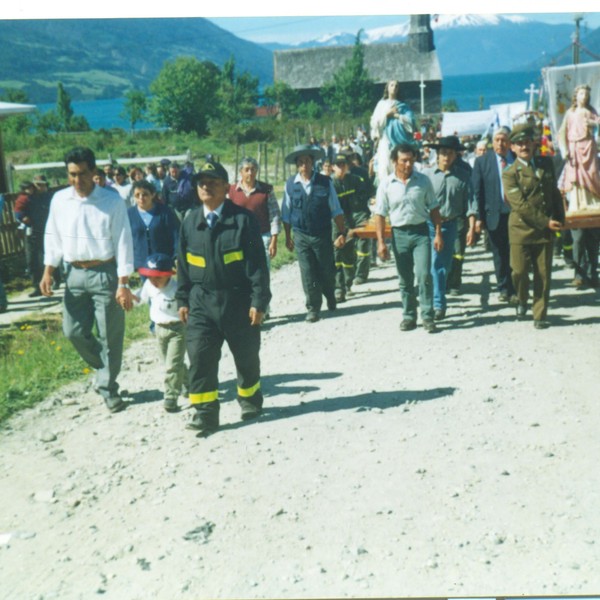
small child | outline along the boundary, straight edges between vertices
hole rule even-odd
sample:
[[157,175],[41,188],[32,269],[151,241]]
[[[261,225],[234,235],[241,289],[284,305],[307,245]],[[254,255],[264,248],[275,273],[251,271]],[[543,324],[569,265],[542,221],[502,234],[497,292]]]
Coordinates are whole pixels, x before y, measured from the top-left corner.
[[150,303],[150,318],[156,325],[155,333],[166,370],[164,382],[164,409],[169,412],[177,412],[179,409],[177,401],[180,394],[187,391],[188,374],[187,367],[184,362],[185,352],[185,327],[179,318],[175,294],[177,290],[177,283],[172,277],[173,273],[173,259],[166,254],[156,253],[148,257],[144,267],[139,268],[139,274],[147,278],[141,289],[138,299],[141,303]]

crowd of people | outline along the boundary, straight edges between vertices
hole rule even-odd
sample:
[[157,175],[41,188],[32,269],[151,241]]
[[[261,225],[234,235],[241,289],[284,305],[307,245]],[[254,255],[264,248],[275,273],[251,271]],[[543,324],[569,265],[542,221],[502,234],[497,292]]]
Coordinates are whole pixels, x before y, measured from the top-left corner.
[[[416,330],[419,319],[424,330],[435,334],[438,322],[448,317],[447,295],[460,295],[465,251],[484,235],[492,253],[498,301],[514,305],[516,319],[526,320],[530,304],[530,271],[533,275],[531,310],[535,329],[546,329],[552,261],[559,237],[566,250],[565,209],[566,184],[561,187],[552,158],[541,155],[539,135],[530,122],[495,129],[489,138],[462,140],[455,135],[441,136],[427,125],[419,129],[411,110],[399,100],[399,83],[390,81],[372,116],[370,135],[361,127],[346,138],[334,134],[330,144],[312,139],[295,147],[285,158],[297,171],[287,179],[279,203],[272,185],[259,180],[259,165],[253,157],[244,157],[237,166],[236,181],[230,182],[226,168],[207,154],[197,167],[168,162],[126,170],[109,165],[99,170],[92,149],[76,147],[64,157],[70,186],[51,196],[43,176],[24,186],[14,208],[18,220],[32,231],[27,237],[34,295],[50,296],[64,281],[63,330],[85,362],[97,371],[94,386],[112,413],[126,408],[117,383],[123,351],[124,313],[140,303],[148,303],[152,328],[165,364],[164,409],[177,412],[179,395],[187,395],[194,410],[188,427],[206,436],[219,428],[218,366],[224,341],[231,348],[237,372],[237,395],[243,421],[256,418],[262,412],[263,398],[260,382],[260,326],[269,315],[271,295],[269,268],[282,227],[287,250],[296,254],[305,298],[307,323],[321,320],[323,299],[330,314],[353,294],[353,287],[367,282],[375,260],[395,259],[402,303],[401,332]],[[573,234],[574,285],[598,287],[598,229]],[[132,292],[129,281],[135,271],[141,276],[142,289]],[[569,170],[561,179],[577,186]]]

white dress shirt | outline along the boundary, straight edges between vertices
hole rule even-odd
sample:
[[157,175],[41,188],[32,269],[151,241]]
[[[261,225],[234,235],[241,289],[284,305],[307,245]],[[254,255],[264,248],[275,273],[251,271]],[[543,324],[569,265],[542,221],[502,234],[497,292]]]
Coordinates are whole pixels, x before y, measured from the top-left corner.
[[134,271],[133,262],[133,246],[131,230],[126,208],[120,197],[98,186],[94,186],[92,193],[87,197],[79,197],[72,186],[55,193],[51,202],[49,216],[45,231],[45,249],[44,264],[57,267],[62,259],[68,262],[79,261],[108,260],[114,257],[117,264],[118,277],[127,277]]

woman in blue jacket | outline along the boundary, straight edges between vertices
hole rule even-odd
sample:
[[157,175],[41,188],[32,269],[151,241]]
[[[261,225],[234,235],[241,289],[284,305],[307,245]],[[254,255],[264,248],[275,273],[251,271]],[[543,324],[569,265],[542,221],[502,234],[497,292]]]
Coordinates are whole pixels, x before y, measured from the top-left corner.
[[171,208],[159,202],[156,190],[152,184],[144,179],[133,183],[132,188],[132,195],[135,201],[135,206],[129,207],[128,212],[133,239],[134,255],[134,266],[136,270],[145,266],[147,258],[150,254],[161,253],[175,258],[177,253],[179,237],[179,222]]

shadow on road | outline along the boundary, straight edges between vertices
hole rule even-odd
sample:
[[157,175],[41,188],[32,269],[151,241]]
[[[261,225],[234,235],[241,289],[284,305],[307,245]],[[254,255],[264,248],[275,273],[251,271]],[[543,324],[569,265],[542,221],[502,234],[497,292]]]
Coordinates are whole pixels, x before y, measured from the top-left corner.
[[281,419],[296,417],[313,413],[343,411],[341,410],[369,411],[373,409],[383,410],[398,407],[409,402],[425,402],[453,395],[457,388],[453,387],[444,387],[422,390],[405,390],[365,393],[353,396],[337,397],[304,402],[291,406],[280,407],[269,405],[270,393],[261,416],[256,422],[237,422],[221,426],[220,430],[235,429],[253,423],[269,422]]

